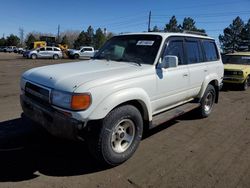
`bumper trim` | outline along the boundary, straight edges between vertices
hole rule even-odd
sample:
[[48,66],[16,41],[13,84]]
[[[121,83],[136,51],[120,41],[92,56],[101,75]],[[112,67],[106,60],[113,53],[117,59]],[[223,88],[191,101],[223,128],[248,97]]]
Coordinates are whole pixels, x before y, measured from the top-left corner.
[[33,121],[39,124],[44,128],[51,134],[58,137],[76,140],[79,140],[79,132],[83,130],[78,130],[80,129],[78,128],[83,127],[84,122],[81,122],[77,120],[67,116],[61,113],[54,109],[54,108],[42,105],[24,95],[21,95],[20,98],[21,105],[24,113],[24,116]]

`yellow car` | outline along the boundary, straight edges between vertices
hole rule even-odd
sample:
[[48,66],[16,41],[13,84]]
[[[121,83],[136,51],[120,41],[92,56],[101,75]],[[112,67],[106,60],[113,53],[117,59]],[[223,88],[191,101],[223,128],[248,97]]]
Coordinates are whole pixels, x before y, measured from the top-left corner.
[[236,84],[240,85],[243,90],[246,90],[250,84],[250,52],[239,52],[235,53],[232,53],[228,54],[223,57],[224,69],[224,74],[223,83],[226,84]]

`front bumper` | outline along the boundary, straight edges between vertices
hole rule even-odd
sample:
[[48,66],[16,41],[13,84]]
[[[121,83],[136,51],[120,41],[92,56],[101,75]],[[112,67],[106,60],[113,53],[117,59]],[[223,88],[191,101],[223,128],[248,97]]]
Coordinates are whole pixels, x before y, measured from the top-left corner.
[[242,77],[241,78],[235,77],[224,77],[223,79],[223,83],[227,83],[242,84],[243,83],[245,79]]
[[81,122],[66,115],[58,111],[51,107],[45,106],[29,98],[24,95],[21,95],[20,98],[21,105],[24,113],[24,116],[39,124],[44,128],[51,134],[58,137],[76,140],[82,139],[81,134],[79,134],[83,132],[84,122]]

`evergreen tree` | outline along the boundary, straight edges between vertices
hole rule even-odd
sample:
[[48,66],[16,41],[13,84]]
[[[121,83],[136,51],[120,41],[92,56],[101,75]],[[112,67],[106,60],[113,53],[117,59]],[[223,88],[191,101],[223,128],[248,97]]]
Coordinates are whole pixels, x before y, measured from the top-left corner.
[[224,34],[219,36],[219,40],[224,51],[226,52],[230,52],[239,51],[242,44],[242,32],[244,27],[244,23],[240,17],[238,15],[228,27],[223,30]]
[[152,32],[159,32],[160,31],[157,26],[154,26]]
[[11,35],[7,37],[6,41],[6,45],[9,46],[17,46],[20,42],[19,36],[18,38],[16,35],[11,34]]
[[0,40],[0,46],[6,46],[6,40],[3,36]]
[[94,28],[93,30],[92,26],[89,26],[87,30],[86,37],[86,44],[89,46],[93,46],[94,42]]
[[180,26],[178,26],[178,24],[177,20],[175,16],[172,16],[170,20],[169,19],[169,23],[165,25],[164,31],[167,32],[180,32]]
[[240,47],[242,50],[247,49],[249,52],[250,50],[250,20],[249,18],[248,22],[247,22],[242,30],[241,34],[242,46]]
[[32,43],[36,41],[36,39],[33,34],[29,34],[27,37],[26,42],[25,43],[27,47],[29,47],[33,44]]
[[83,30],[79,35],[77,39],[75,40],[74,44],[74,48],[80,48],[82,46],[88,45],[86,43],[86,39],[87,37],[85,32]]
[[106,39],[106,38],[102,30],[100,29],[102,28],[98,28],[96,31],[95,37],[94,38],[94,42],[95,44],[94,45],[95,49],[98,49],[105,43]]

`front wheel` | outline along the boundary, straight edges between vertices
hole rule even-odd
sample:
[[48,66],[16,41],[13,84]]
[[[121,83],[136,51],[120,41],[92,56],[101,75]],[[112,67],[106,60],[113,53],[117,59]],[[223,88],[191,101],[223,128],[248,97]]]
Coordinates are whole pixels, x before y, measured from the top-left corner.
[[79,54],[75,54],[74,57],[74,59],[79,59],[80,55],[79,57]]
[[140,142],[142,136],[143,128],[143,122],[140,111],[135,107],[131,105],[126,105],[117,108],[113,110],[106,116],[102,122],[102,126],[96,135],[90,134],[88,141],[90,150],[99,161],[103,164],[110,166],[115,166],[120,164],[124,162],[130,158],[136,150]]
[[37,59],[37,55],[36,54],[32,54],[31,57],[31,59]]
[[242,90],[247,90],[249,86],[250,82],[250,77],[248,76],[242,85]]
[[201,105],[199,109],[198,108],[199,112],[199,115],[203,118],[208,117],[211,113],[215,102],[216,94],[214,86],[213,86],[209,84],[207,87],[207,88],[202,98],[200,104],[201,102]]

